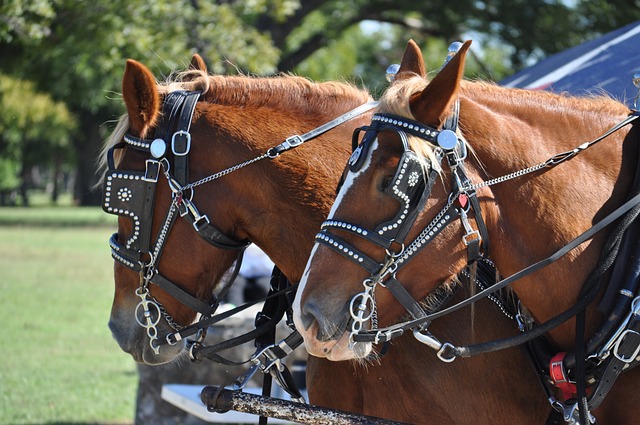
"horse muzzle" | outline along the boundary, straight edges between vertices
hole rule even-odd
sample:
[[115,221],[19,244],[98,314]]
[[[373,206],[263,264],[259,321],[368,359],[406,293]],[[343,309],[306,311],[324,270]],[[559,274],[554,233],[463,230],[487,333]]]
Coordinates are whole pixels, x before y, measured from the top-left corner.
[[[112,335],[123,351],[131,355],[136,362],[151,365],[159,365],[168,363],[172,361],[184,351],[184,343],[180,343],[173,345],[165,344],[159,345],[157,340],[173,330],[163,321],[159,321],[153,328],[153,332],[148,328],[142,327],[136,320],[120,320],[118,314],[112,314],[109,324]],[[154,340],[149,334],[157,336]]]

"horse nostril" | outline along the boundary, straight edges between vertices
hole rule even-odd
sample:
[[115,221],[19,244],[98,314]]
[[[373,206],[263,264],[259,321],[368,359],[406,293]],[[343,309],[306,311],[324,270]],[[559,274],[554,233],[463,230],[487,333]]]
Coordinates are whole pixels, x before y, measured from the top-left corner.
[[318,308],[315,303],[310,301],[305,304],[302,309],[301,314],[301,321],[303,326],[306,331],[316,322],[320,323],[317,318],[318,312]]

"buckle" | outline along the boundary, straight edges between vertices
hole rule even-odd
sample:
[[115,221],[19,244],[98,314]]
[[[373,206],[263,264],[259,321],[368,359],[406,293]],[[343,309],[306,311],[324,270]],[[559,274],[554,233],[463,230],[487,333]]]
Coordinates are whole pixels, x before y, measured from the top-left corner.
[[181,339],[182,341],[182,337],[179,332],[174,332],[176,333],[170,333],[166,335],[165,339],[167,344],[172,346],[177,344]]
[[[620,336],[613,348],[613,355],[620,361],[628,364],[634,361],[640,352],[640,333],[631,329],[626,329]],[[625,339],[629,337],[632,339]]]
[[172,152],[177,156],[184,156],[188,154],[190,150],[191,140],[191,136],[189,132],[183,130],[179,130],[173,134],[171,143],[172,147]]
[[282,144],[287,150],[300,145],[304,143],[304,139],[299,135],[295,135],[288,137]]
[[193,225],[193,226],[198,233],[200,233],[204,228],[210,224],[210,221],[207,215],[202,215],[194,220]]
[[469,246],[471,244],[481,240],[481,236],[477,230],[471,232],[464,235],[462,239],[465,246]]
[[559,389],[566,401],[573,398],[577,392],[575,383],[570,382],[563,364],[564,357],[566,356],[566,352],[560,352],[551,359],[549,366],[549,374],[552,381],[553,385]]
[[157,183],[158,179],[160,166],[160,161],[149,159],[145,161],[146,165],[145,174],[142,178],[143,181],[151,183]]

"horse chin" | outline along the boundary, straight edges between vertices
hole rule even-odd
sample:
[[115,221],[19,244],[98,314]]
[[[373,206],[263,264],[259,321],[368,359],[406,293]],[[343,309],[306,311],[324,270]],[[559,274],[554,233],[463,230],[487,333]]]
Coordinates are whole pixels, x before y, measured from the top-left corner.
[[372,352],[372,343],[356,342],[352,348],[349,348],[349,333],[344,333],[338,340],[326,341],[319,341],[314,339],[313,341],[305,341],[306,347],[309,353],[316,357],[325,358],[331,361],[360,360],[367,359]]
[[142,362],[139,362],[151,366],[157,366],[170,363],[183,356],[180,356],[187,351],[184,348],[184,344],[170,346],[172,345],[164,345],[159,348],[158,353],[155,352],[147,342],[142,351]]
[[[164,344],[158,347],[156,353],[150,344],[150,340],[145,329],[140,326],[136,323],[125,323],[119,322],[112,318],[109,323],[109,327],[115,340],[123,351],[131,355],[134,360],[139,363],[155,366],[170,363],[184,352],[184,342],[179,344],[173,345]],[[157,327],[159,338],[171,331],[170,327],[162,322],[160,322]]]
[[359,360],[365,359],[372,353],[372,344],[364,342],[355,342],[352,347],[349,347],[349,334],[345,333],[332,347],[327,355],[327,359],[332,361]]

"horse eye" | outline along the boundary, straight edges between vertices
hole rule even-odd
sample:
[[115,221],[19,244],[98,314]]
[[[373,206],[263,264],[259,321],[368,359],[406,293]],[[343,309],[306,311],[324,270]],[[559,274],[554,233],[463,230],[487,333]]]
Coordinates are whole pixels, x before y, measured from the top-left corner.
[[381,187],[383,190],[387,188],[391,183],[393,176],[390,175],[386,175],[382,182]]

